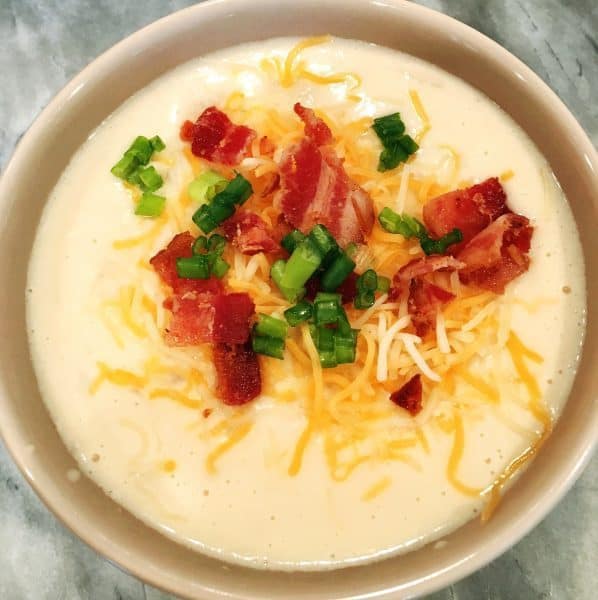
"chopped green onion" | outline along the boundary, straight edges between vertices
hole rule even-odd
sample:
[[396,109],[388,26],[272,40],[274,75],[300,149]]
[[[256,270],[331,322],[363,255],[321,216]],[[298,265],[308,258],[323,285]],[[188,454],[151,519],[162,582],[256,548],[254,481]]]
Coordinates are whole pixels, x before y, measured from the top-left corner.
[[251,184],[242,175],[238,174],[233,179],[229,181],[225,188],[217,193],[208,204],[204,204],[193,214],[192,219],[197,226],[205,233],[209,233],[235,212],[235,205],[243,204],[253,192]]
[[286,322],[280,319],[275,318],[265,314],[258,314],[258,321],[254,328],[255,334],[262,336],[266,336],[283,339],[285,338],[287,334],[288,326]]
[[208,233],[215,229],[220,225],[212,218],[210,210],[208,205],[204,204],[193,214],[192,219],[193,221],[198,227],[201,230],[205,233]]
[[355,308],[363,310],[369,308],[374,304],[375,300],[375,296],[373,291],[365,290],[358,293],[354,300],[354,304]]
[[161,187],[163,183],[163,179],[153,166],[149,166],[144,169],[140,169],[138,172],[139,185],[143,191],[147,192],[151,192],[155,191]]
[[135,209],[135,214],[140,216],[153,217],[157,217],[162,214],[166,202],[166,198],[149,192],[144,192]]
[[380,213],[378,218],[381,225],[387,232],[400,234],[407,238],[417,237],[423,250],[426,255],[435,254],[441,254],[445,253],[449,245],[462,242],[462,233],[457,227],[437,240],[430,237],[424,225],[419,221],[413,217],[404,214],[400,215],[396,213],[386,206]]
[[228,272],[230,266],[221,256],[217,256],[214,261],[211,267],[211,274],[220,279]]
[[313,305],[309,302],[304,300],[299,302],[295,305],[284,311],[284,315],[289,325],[294,327],[310,319],[313,314]]
[[449,246],[450,245],[461,242],[463,238],[462,233],[459,229],[455,228],[453,230],[436,240],[427,236],[424,238],[420,238],[420,244],[423,250],[427,255],[434,254],[444,254]]
[[356,284],[358,291],[374,291],[377,289],[378,281],[378,277],[376,273],[373,269],[367,269],[363,274],[358,277]]
[[189,184],[187,190],[190,198],[197,203],[203,204],[212,200],[216,194],[222,191],[228,185],[228,180],[220,174],[213,170],[209,170],[202,173]]
[[208,239],[204,236],[199,236],[194,242],[192,246],[192,251],[194,255],[205,254],[208,248]]
[[316,295],[314,302],[314,321],[316,325],[336,324],[344,311],[343,311],[341,303],[341,295],[339,294],[323,293],[321,292]]
[[324,273],[321,278],[321,288],[327,292],[331,292],[337,289],[355,268],[356,264],[346,253],[341,251]]
[[378,276],[377,292],[378,291],[382,293],[388,293],[390,289],[390,279],[386,277],[380,276]]
[[298,289],[303,287],[307,281],[314,273],[320,265],[322,261],[322,257],[317,247],[309,237],[308,237],[296,247],[287,263],[282,277],[281,284],[284,288],[293,289]]
[[349,243],[345,249],[346,254],[351,258],[354,258],[358,250],[358,246],[356,243],[352,242],[350,243]]
[[291,288],[287,287],[282,284],[283,276],[286,269],[286,263],[284,260],[280,259],[273,264],[271,268],[270,275],[272,279],[276,284],[283,296],[290,302],[296,302],[302,298],[306,291],[304,287],[296,288]]
[[139,161],[134,155],[125,155],[112,167],[111,172],[112,174],[121,179],[128,179],[134,171],[136,171],[139,166]]
[[356,357],[357,330],[351,330],[350,334],[346,336],[337,331],[334,337],[334,346],[335,356],[337,364],[350,363],[354,362]]
[[281,242],[282,247],[290,254],[292,254],[298,244],[305,240],[306,237],[300,230],[296,229],[284,236]]
[[226,245],[226,238],[223,236],[218,234],[214,234],[209,237],[208,243],[208,248],[210,252],[216,252],[219,256],[223,252]]
[[205,255],[197,255],[190,257],[182,257],[176,259],[176,267],[178,276],[183,278],[194,279],[208,279],[210,276],[210,266],[208,257]]
[[264,355],[279,359],[283,359],[284,355],[284,350],[285,344],[283,339],[273,337],[256,335],[252,335],[252,348],[255,353]]
[[165,144],[161,138],[159,137],[161,136],[156,135],[149,140],[150,143],[154,152],[160,152],[166,148]]
[[141,165],[147,165],[154,151],[152,144],[148,138],[144,136],[138,136],[125,153],[125,156],[132,156],[136,158]]
[[308,236],[319,251],[322,258],[323,259],[331,252],[338,249],[338,244],[330,232],[324,225],[316,224],[309,233]]
[[395,168],[399,163],[404,162],[419,149],[418,145],[409,135],[405,134],[405,126],[398,112],[375,119],[372,126],[382,144],[383,150],[379,158],[378,171],[382,172]]

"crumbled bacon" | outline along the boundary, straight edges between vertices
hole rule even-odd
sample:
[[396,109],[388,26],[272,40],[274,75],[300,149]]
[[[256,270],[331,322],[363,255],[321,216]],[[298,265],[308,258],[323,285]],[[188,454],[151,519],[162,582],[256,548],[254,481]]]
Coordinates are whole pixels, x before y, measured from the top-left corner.
[[444,305],[455,298],[454,294],[422,278],[415,278],[410,281],[408,303],[408,311],[412,318],[412,321],[417,335],[423,337],[435,326],[437,313]]
[[211,294],[217,294],[223,290],[222,282],[219,279],[212,277],[208,279],[188,279],[179,277],[177,273],[176,264],[176,258],[192,257],[192,246],[195,238],[188,232],[176,234],[166,248],[157,253],[154,257],[150,259],[150,263],[153,267],[164,283],[171,287],[175,295],[183,296],[188,293]]
[[416,374],[399,389],[390,395],[390,400],[397,405],[406,410],[413,416],[417,415],[422,409],[422,389],[421,376],[420,374]]
[[274,202],[279,206],[290,224],[306,233],[317,223],[324,224],[332,233],[340,245],[344,246],[351,242],[362,242],[373,226],[374,220],[374,213],[371,199],[365,191],[349,178],[343,167],[343,161],[339,159],[331,145],[332,136],[326,124],[317,117],[313,111],[296,104],[295,110],[305,123],[306,137],[285,151],[280,164],[280,188]]
[[464,247],[466,243],[501,215],[510,211],[506,205],[506,195],[498,178],[494,177],[468,188],[451,191],[435,198],[426,203],[423,209],[423,220],[431,235],[435,238],[439,238],[456,228],[460,230],[463,236],[463,241],[459,244],[450,246],[449,252],[455,255]]
[[218,343],[214,345],[213,350],[214,363],[217,375],[217,383],[219,396],[226,405],[241,405],[250,401],[259,395],[261,391],[261,378],[258,358],[252,348],[250,340],[244,344],[234,344]]
[[214,315],[212,331],[212,341],[233,344],[245,343],[249,339],[251,331],[251,325],[250,321],[255,311],[255,306],[253,301],[249,295],[245,293],[218,294],[212,298],[212,305],[214,309]]
[[393,287],[390,294],[390,299],[395,300],[399,299],[403,291],[408,292],[408,310],[417,335],[423,337],[434,327],[437,313],[443,305],[455,298],[452,293],[425,279],[436,271],[458,270],[464,267],[464,263],[450,256],[434,255],[413,260],[401,267],[393,277]]
[[509,213],[500,217],[467,243],[457,256],[458,260],[464,263],[464,267],[459,271],[460,278],[463,283],[491,291],[502,295],[506,284],[528,270],[530,261],[528,254],[530,247],[533,228],[525,216]]
[[234,124],[225,113],[214,106],[210,106],[203,111],[194,123],[190,121],[184,121],[179,134],[183,140],[191,142],[191,150],[194,155],[207,160],[228,165],[238,165],[241,160],[249,155],[251,143],[256,136],[256,132],[248,127]]
[[358,274],[352,271],[347,277],[340,285],[336,290],[336,293],[341,294],[343,304],[349,303],[353,301],[357,295],[357,284]]
[[279,244],[273,239],[264,220],[256,214],[248,211],[237,211],[233,216],[224,222],[223,227],[226,238],[234,244],[244,254],[252,255],[261,252],[269,253],[278,251],[280,248]]

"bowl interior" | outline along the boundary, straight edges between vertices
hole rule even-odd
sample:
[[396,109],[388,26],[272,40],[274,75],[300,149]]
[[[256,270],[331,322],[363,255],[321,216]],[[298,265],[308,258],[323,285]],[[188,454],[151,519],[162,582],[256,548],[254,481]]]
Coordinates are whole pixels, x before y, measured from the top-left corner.
[[587,280],[589,314],[586,345],[572,393],[556,430],[532,466],[517,482],[491,521],[484,526],[474,521],[448,537],[449,544],[440,549],[425,548],[402,557],[339,572],[295,573],[260,572],[228,565],[189,551],[148,528],[118,506],[85,477],[73,485],[65,475],[75,465],[58,436],[40,398],[27,347],[24,305],[27,264],[39,217],[47,197],[70,158],[90,133],[126,98],[164,72],[189,59],[229,45],[283,35],[311,35],[323,32],[372,42],[405,51],[440,66],[485,92],[519,123],[548,159],[572,206],[582,240],[588,273],[597,272],[598,260],[597,224],[598,186],[596,154],[590,142],[561,103],[523,64],[480,34],[444,16],[400,0],[380,2],[366,1],[305,0],[301,2],[218,0],[184,10],[158,22],[114,47],[79,75],[55,99],[25,136],[3,177],[0,190],[0,314],[9,315],[0,322],[0,410],[0,427],[9,450],[40,496],[68,526],[100,552],[151,583],[186,597],[279,598],[357,598],[376,593],[378,597],[429,592],[467,574],[506,549],[540,520],[570,486],[586,462],[598,430],[597,381],[591,370],[598,358],[598,333],[592,307],[598,307],[598,282]]

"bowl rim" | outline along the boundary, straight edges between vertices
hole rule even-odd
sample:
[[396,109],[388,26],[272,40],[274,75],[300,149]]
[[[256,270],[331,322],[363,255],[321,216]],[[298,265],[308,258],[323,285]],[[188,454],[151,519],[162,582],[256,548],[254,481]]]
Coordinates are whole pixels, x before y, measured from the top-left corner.
[[[537,499],[527,507],[526,513],[502,529],[493,539],[493,543],[452,561],[449,567],[404,584],[384,588],[373,594],[349,595],[350,599],[367,598],[391,598],[400,593],[403,597],[434,592],[467,576],[489,563],[515,544],[537,525],[569,491],[588,463],[598,442],[598,417],[596,413],[587,417],[594,425],[594,437],[581,441],[567,461],[570,468],[564,476],[554,476],[550,486],[551,493]],[[39,114],[17,144],[0,178],[0,198],[12,179],[20,171],[35,140],[65,103],[91,80],[95,79],[101,72],[109,71],[127,55],[144,46],[145,40],[165,28],[172,34],[192,14],[202,15],[229,6],[241,6],[246,0],[208,0],[171,13],[132,33],[102,53],[79,72],[59,91]],[[133,555],[110,544],[109,540],[97,534],[96,528],[63,510],[58,495],[49,493],[38,484],[28,465],[25,442],[11,425],[16,419],[5,420],[4,415],[0,423],[0,436],[8,453],[37,495],[56,518],[80,539],[104,558],[152,586],[188,598],[192,598],[184,584],[165,583],[158,570],[147,567]],[[428,19],[438,19],[483,53],[509,64],[529,86],[542,92],[546,100],[584,146],[581,150],[591,170],[598,174],[598,155],[589,137],[566,106],[551,88],[523,62],[503,47],[475,29],[445,14],[407,0],[319,0],[318,5],[325,5],[328,9],[350,11],[350,4],[395,6]],[[225,590],[203,587],[202,592],[209,598],[237,598],[241,600],[257,600],[258,596],[251,594],[231,594]],[[4,408],[8,394],[3,383],[0,379],[0,407]],[[260,0],[260,5],[278,5],[286,0]],[[314,3],[318,0],[305,0],[305,4]]]

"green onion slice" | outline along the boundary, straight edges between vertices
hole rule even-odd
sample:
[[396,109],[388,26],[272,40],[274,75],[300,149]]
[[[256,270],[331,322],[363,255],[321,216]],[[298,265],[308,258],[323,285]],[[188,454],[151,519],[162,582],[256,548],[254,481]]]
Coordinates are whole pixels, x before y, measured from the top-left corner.
[[287,323],[284,321],[268,315],[260,313],[258,316],[258,321],[255,326],[254,330],[257,335],[263,336],[267,336],[282,339],[286,338],[288,327]]
[[140,216],[151,217],[155,218],[161,215],[164,209],[166,201],[165,197],[154,194],[150,192],[144,192],[135,209],[135,214]]
[[208,257],[205,255],[197,255],[190,257],[182,257],[176,259],[176,267],[178,276],[182,278],[195,279],[208,279],[210,276],[210,266]]
[[224,190],[228,184],[228,180],[216,171],[209,170],[202,173],[191,182],[188,186],[187,191],[191,199],[199,204],[203,204],[212,200],[216,194]]
[[137,172],[138,180],[139,185],[144,192],[154,192],[162,186],[163,180],[159,173],[156,170],[154,166],[150,166],[143,169],[139,169]]
[[284,340],[279,338],[274,337],[255,335],[252,335],[252,348],[255,353],[268,356],[279,359],[283,359],[285,344]]
[[302,300],[295,305],[284,311],[284,315],[289,325],[295,327],[312,318],[313,312],[313,306],[309,301]]
[[378,170],[382,172],[395,168],[399,164],[405,161],[420,148],[418,145],[409,135],[405,134],[405,126],[398,112],[374,119],[372,127],[376,133],[382,144],[383,150],[379,158]]

